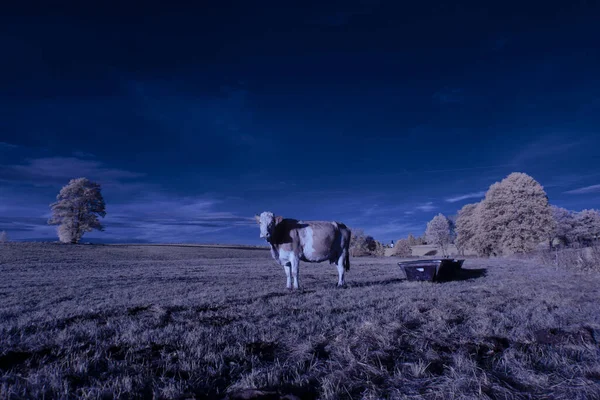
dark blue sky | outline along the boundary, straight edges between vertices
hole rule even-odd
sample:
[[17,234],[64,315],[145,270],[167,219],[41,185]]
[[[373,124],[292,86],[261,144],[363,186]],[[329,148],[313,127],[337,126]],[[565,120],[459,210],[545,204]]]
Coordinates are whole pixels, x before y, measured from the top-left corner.
[[547,2],[414,2],[350,0],[337,2],[198,2],[194,8],[157,6],[100,8],[86,1],[87,8],[31,7],[27,10],[5,9],[0,17],[0,228],[16,239],[55,238],[54,228],[45,225],[54,196],[70,178],[84,176],[101,183],[107,205],[106,232],[85,235],[100,240],[181,242],[261,243],[252,216],[265,210],[294,218],[338,220],[359,228],[386,242],[412,233],[418,236],[438,211],[451,216],[466,203],[477,201],[489,186],[514,171],[529,173],[545,187],[552,203],[575,210],[600,207],[600,6],[597,1]]

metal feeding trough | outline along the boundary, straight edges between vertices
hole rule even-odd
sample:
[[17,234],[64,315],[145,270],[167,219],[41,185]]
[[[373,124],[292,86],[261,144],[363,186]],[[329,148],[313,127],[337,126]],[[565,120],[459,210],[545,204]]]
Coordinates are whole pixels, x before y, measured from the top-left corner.
[[462,267],[464,260],[449,259],[437,259],[419,260],[399,262],[398,264],[404,271],[408,281],[430,281],[451,280],[459,271]]

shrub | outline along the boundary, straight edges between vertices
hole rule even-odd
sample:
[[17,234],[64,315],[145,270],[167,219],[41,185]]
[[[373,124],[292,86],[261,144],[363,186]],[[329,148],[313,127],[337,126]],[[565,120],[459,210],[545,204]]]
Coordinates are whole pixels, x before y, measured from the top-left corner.
[[402,257],[409,257],[412,255],[412,251],[409,239],[399,239],[395,244],[395,245],[393,249],[393,255],[394,255]]
[[451,225],[448,219],[441,213],[436,216],[427,224],[426,235],[428,242],[434,244],[441,248],[443,256],[447,255],[447,246],[451,243],[452,237]]

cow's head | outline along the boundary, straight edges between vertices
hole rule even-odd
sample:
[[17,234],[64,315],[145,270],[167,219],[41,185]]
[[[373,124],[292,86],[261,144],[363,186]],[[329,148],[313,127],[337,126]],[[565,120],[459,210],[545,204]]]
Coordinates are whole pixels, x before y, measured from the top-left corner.
[[275,217],[272,212],[264,212],[259,215],[255,215],[255,218],[260,227],[260,237],[270,241],[273,231],[275,227],[282,219],[282,217]]

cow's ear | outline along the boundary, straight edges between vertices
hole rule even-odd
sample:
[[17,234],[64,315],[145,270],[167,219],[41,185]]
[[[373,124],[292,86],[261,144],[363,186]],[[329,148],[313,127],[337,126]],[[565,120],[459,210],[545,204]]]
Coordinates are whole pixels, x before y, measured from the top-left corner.
[[257,213],[254,217],[256,222],[259,224],[260,224],[260,217]]
[[276,216],[275,219],[275,225],[277,225],[281,223],[283,219],[283,217],[281,216]]

